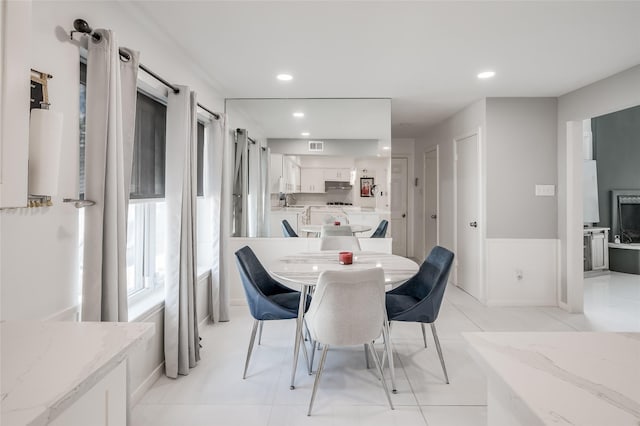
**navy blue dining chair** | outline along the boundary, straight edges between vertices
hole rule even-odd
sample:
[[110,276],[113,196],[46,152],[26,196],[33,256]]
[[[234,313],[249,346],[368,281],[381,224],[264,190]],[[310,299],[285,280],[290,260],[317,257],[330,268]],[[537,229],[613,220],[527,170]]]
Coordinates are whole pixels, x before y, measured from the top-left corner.
[[[245,379],[256,336],[256,332],[259,324],[262,332],[262,321],[293,319],[298,317],[300,298],[300,293],[281,284],[271,277],[260,262],[251,248],[246,246],[235,252],[236,260],[241,279],[251,314],[254,320],[243,376]],[[306,303],[305,312],[309,305],[311,299],[308,295]]]
[[430,324],[443,372],[447,383],[449,383],[448,377],[439,340],[436,331],[435,324],[443,299],[449,274],[454,256],[452,252],[440,246],[435,246],[421,266],[417,274],[400,286],[386,293],[386,308],[389,321],[395,321],[416,322],[421,324],[422,331],[425,348],[427,348],[425,324]]
[[385,238],[388,225],[388,221],[386,220],[382,220],[375,231],[374,232],[371,236],[371,238]]
[[285,219],[286,220],[282,220],[282,228],[284,236],[285,237],[298,237],[297,233],[295,232],[287,220]]

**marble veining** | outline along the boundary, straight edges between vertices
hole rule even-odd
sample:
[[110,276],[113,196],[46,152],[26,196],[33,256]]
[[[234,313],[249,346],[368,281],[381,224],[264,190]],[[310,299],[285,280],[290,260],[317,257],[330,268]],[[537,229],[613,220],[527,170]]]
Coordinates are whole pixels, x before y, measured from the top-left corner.
[[1,358],[0,372],[2,377],[0,388],[2,398],[0,421],[2,425],[20,426],[25,425],[33,426],[46,425],[74,402],[125,358],[131,347],[153,335],[155,325],[148,323],[94,323],[17,321],[13,322],[0,322]]
[[640,425],[640,333],[584,333],[465,333],[464,337],[470,345],[471,352],[492,378],[505,385],[522,400],[531,412],[545,424]]
[[386,284],[394,284],[403,282],[415,274],[418,270],[418,265],[410,259],[395,255],[385,253],[369,252],[354,252],[352,265],[340,265],[338,258],[339,251],[330,251],[306,252],[281,258],[267,264],[268,271],[277,278],[290,282],[307,285],[314,285],[322,271],[331,270],[361,270],[381,267],[384,271]]

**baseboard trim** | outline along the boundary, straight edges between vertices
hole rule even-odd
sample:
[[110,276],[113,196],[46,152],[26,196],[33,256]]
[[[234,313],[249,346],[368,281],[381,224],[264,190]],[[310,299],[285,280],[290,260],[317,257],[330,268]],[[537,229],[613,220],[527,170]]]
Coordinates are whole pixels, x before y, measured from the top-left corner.
[[69,321],[78,322],[80,319],[80,305],[74,305],[72,306],[57,312],[46,318],[45,321]]
[[164,362],[160,363],[151,373],[138,387],[131,395],[131,405],[132,407],[138,404],[142,398],[162,375],[164,370]]
[[551,306],[554,307],[559,306],[555,300],[527,300],[515,299],[511,300],[505,299],[507,300],[487,300],[485,304],[489,307],[511,307],[515,306],[534,307],[547,307]]

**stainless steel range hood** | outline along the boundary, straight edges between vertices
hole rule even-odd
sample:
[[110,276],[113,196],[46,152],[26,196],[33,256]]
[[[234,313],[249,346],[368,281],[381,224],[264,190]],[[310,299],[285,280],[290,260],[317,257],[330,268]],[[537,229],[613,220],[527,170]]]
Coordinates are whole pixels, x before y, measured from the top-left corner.
[[352,186],[348,181],[325,181],[325,191],[332,190],[349,190],[353,187]]

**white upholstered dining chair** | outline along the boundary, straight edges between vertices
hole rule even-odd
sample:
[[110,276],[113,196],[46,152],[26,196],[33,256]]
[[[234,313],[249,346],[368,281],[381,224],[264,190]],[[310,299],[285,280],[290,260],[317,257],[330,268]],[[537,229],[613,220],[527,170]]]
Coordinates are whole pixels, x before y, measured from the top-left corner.
[[329,236],[321,238],[320,247],[320,251],[329,250],[359,251],[362,251],[357,237],[351,236]]
[[391,409],[394,409],[379,358],[373,347],[374,340],[381,335],[386,317],[385,300],[384,271],[380,268],[358,271],[325,271],[320,274],[313,298],[305,318],[313,341],[323,345],[323,350],[316,374],[308,412],[310,416],[329,348],[335,346],[365,345],[375,362],[381,382]]
[[347,225],[341,225],[337,226],[332,224],[328,225],[322,225],[321,232],[321,237],[330,236],[352,236],[353,232],[351,226]]

